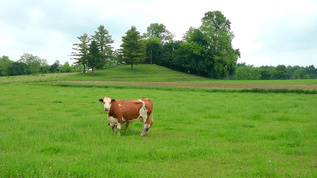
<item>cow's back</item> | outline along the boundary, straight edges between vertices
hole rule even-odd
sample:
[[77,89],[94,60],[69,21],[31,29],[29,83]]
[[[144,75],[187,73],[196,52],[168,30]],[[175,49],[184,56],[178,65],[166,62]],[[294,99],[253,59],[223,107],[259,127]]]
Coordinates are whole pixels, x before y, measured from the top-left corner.
[[143,104],[143,102],[138,100],[116,100],[113,104],[112,102],[111,108],[112,112],[111,113],[114,117],[118,118],[118,117],[122,116],[124,120],[133,120],[138,118],[139,116],[139,111]]

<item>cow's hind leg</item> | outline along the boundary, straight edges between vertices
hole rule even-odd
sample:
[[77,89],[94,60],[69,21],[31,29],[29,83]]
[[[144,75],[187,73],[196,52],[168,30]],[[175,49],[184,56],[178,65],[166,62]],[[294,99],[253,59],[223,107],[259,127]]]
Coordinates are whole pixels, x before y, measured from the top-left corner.
[[128,130],[129,124],[130,124],[127,120],[126,125],[126,130]]
[[111,125],[113,133],[115,133],[116,127],[116,125],[113,125],[112,127]]

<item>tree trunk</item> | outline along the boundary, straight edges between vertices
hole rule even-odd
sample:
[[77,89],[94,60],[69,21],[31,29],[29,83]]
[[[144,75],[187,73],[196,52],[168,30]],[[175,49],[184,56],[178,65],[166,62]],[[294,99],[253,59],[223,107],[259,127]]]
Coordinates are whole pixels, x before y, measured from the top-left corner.
[[131,70],[133,70],[133,63],[131,63]]
[[91,76],[94,76],[94,69],[92,69],[92,72]]

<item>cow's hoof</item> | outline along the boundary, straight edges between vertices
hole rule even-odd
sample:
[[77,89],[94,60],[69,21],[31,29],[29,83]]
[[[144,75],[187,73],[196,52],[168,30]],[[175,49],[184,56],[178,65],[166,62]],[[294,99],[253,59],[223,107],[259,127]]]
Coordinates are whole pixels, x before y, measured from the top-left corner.
[[141,136],[147,136],[149,134],[147,133],[143,133],[142,131]]

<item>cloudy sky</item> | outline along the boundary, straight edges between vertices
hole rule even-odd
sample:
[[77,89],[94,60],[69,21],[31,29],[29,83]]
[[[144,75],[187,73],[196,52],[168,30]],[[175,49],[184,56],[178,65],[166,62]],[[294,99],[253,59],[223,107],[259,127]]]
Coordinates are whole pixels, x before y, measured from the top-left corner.
[[179,0],[65,0],[0,0],[0,56],[5,55],[16,62],[24,52],[46,59],[50,65],[59,60],[63,65],[66,61],[73,63],[69,56],[72,51],[72,45],[79,42],[77,38],[85,33],[92,36],[100,25],[104,25],[114,40],[113,48],[118,48],[121,44],[121,39],[132,26],[136,26],[137,30],[142,33],[146,33],[146,28],[152,23],[163,23],[169,31],[175,34],[175,40],[181,40],[184,33],[191,27],[199,27],[205,12],[219,10],[231,21],[231,29],[234,33],[235,37],[232,42],[234,49],[239,48],[242,56],[237,62],[244,62],[253,66],[270,65],[276,66],[280,64],[305,66],[312,65],[317,66],[317,0],[267,0],[263,1],[245,0],[197,0],[191,1]]

